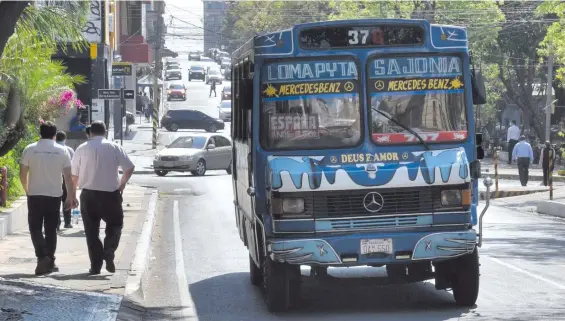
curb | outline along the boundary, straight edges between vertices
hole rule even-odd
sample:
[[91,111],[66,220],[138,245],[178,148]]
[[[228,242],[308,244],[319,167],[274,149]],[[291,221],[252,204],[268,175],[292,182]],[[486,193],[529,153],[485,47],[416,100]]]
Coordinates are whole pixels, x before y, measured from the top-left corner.
[[148,271],[149,262],[151,257],[151,250],[152,236],[156,221],[156,210],[157,206],[158,192],[154,191],[151,195],[149,200],[148,209],[145,222],[143,224],[139,239],[135,251],[134,255],[127,278],[124,296],[127,297],[138,296],[143,300],[144,296],[143,285],[143,278]]
[[13,233],[18,230],[24,229],[28,225],[27,214],[27,198],[24,196],[19,198],[13,202],[10,208],[5,208],[1,209],[0,214],[0,240],[2,240],[8,235]]
[[[511,180],[519,180],[519,175],[517,174],[498,174],[498,178],[500,179]],[[529,181],[540,181],[540,183],[543,179],[543,176],[535,175],[530,175],[529,177]],[[565,182],[565,176],[560,176],[554,173],[553,177],[553,181],[561,182]],[[493,179],[494,179],[494,172],[482,172],[481,175],[482,177],[489,176]]]
[[565,203],[554,201],[541,201],[537,203],[537,212],[541,214],[544,214],[558,217],[565,218]]
[[[548,192],[548,190],[546,189],[536,189],[538,190],[534,190],[512,191],[494,191],[490,192],[490,196],[489,199],[495,199],[509,197],[525,195],[536,193],[544,192]],[[481,200],[485,200],[486,198],[486,191],[480,191],[479,194],[479,199]]]

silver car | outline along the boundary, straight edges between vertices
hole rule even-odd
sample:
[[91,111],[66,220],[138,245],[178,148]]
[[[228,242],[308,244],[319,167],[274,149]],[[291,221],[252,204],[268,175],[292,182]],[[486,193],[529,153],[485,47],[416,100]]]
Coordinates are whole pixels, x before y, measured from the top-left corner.
[[231,167],[232,161],[232,148],[231,141],[227,138],[221,135],[199,134],[184,136],[178,138],[156,155],[153,164],[154,171],[159,176],[164,176],[171,171],[178,172],[189,172],[196,176],[204,176],[207,170],[226,170],[229,175],[232,171]]
[[218,118],[225,122],[231,122],[231,100],[222,100],[219,106],[218,107],[219,114]]
[[222,84],[222,78],[221,73],[220,71],[216,69],[210,68],[207,73],[206,78],[206,84],[210,84],[213,81],[217,83]]

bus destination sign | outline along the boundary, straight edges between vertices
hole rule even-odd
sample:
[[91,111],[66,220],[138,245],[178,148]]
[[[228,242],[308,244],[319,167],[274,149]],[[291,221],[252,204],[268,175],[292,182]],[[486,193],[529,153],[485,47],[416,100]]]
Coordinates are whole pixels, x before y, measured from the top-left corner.
[[300,46],[305,49],[320,49],[358,47],[395,46],[418,45],[423,44],[424,38],[424,30],[422,26],[406,25],[382,25],[378,26],[372,25],[370,26],[348,26],[326,27],[318,27],[302,30],[299,37],[300,41]]

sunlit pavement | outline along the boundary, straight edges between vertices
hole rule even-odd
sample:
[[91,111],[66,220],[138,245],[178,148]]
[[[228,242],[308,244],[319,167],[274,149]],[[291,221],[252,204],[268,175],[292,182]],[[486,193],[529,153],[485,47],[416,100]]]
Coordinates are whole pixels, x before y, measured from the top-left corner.
[[[451,292],[436,291],[432,282],[398,286],[326,287],[306,279],[301,304],[296,310],[285,314],[272,315],[267,311],[259,290],[250,284],[248,270],[248,254],[237,233],[235,222],[231,177],[224,171],[210,171],[203,177],[171,173],[164,177],[149,175],[136,175],[132,180],[138,184],[158,187],[161,192],[157,224],[154,235],[153,258],[146,302],[149,308],[148,320],[208,320],[213,321],[252,320],[256,321],[279,320],[419,320],[564,320],[565,276],[561,271],[565,263],[565,226],[562,220],[537,215],[520,205],[520,198],[515,199],[512,208],[501,201],[494,201],[486,216],[483,247],[481,251],[481,291],[476,307],[469,309],[456,308]],[[170,104],[176,108],[199,108],[213,116],[216,102],[208,97],[209,87],[199,82],[186,84],[189,89],[189,101]],[[358,268],[345,270],[331,270],[330,273],[356,276],[385,274],[384,268]],[[161,132],[164,137],[174,138],[189,132],[185,130],[174,133]],[[531,203],[536,196],[529,195],[524,201]]]

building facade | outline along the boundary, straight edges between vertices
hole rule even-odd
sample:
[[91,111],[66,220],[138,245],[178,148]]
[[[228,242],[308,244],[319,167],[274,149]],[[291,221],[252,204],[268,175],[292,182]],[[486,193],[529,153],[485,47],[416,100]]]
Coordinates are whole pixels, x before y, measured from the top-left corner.
[[221,33],[221,27],[227,11],[229,3],[222,1],[203,0],[203,20],[204,44],[203,48],[205,53],[210,49],[215,48],[222,48],[223,41]]

